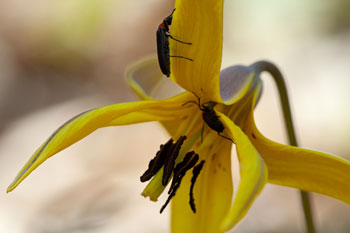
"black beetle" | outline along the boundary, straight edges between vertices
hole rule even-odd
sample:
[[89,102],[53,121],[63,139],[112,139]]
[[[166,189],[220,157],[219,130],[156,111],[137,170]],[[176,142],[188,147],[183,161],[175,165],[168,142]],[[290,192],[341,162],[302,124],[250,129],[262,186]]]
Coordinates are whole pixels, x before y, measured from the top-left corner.
[[169,34],[169,26],[171,25],[172,21],[172,16],[175,10],[175,8],[172,13],[167,17],[165,18],[161,24],[160,24],[156,33],[157,43],[157,48],[158,60],[162,73],[169,77],[170,73],[170,57],[174,57],[188,59],[186,60],[194,61],[191,59],[186,57],[180,56],[170,56],[169,42],[169,38],[184,44],[191,45],[192,43],[180,41]]
[[[218,135],[224,138],[229,140],[233,143],[235,142],[230,138],[220,134],[224,131],[225,127],[221,121],[220,120],[214,109],[214,108],[216,104],[215,102],[209,102],[201,104],[200,99],[197,95],[193,93],[198,99],[198,102],[194,101],[189,101],[183,104],[183,106],[189,103],[193,103],[197,104],[199,108],[202,112],[202,117],[204,121],[208,126],[210,128],[218,133]],[[203,139],[203,131],[204,127],[203,126],[201,135]]]

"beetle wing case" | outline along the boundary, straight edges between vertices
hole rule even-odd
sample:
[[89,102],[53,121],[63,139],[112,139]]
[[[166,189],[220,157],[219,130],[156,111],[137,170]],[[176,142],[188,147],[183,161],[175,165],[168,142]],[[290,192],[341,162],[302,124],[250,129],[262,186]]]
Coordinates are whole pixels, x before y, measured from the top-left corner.
[[169,46],[168,35],[167,35],[165,30],[159,27],[156,33],[157,41],[157,48],[158,60],[162,73],[169,77],[170,73],[170,60],[169,55],[170,51],[169,50]]
[[216,114],[214,110],[213,110],[206,112],[205,110],[202,115],[203,119],[208,126],[213,130],[219,133],[223,132],[225,127],[224,126],[222,122],[221,122],[219,118]]

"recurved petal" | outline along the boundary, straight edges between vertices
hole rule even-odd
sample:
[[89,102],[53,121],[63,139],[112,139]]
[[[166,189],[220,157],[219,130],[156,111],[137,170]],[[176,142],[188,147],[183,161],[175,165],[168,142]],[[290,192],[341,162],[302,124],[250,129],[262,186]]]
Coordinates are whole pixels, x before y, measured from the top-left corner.
[[233,66],[223,69],[220,73],[220,91],[223,102],[228,105],[236,102],[246,95],[253,86],[259,82],[259,77],[254,74],[254,70],[250,67],[238,65]]
[[252,113],[251,113],[247,128],[247,133],[253,143],[263,158],[269,170],[269,182],[275,184],[297,188],[309,192],[315,192],[330,196],[337,199],[350,204],[350,162],[343,158],[324,153],[292,146],[283,145],[272,141],[264,137],[257,129],[254,121]]
[[155,99],[162,99],[171,97],[184,91],[184,90],[162,74],[160,70],[157,58],[154,56],[149,56],[144,58],[129,66],[126,71],[126,80],[131,89],[142,99],[146,100]]
[[268,174],[266,166],[258,152],[243,131],[237,126],[227,117],[223,114],[219,113],[218,114],[226,129],[228,134],[232,137],[236,144],[236,148],[240,167],[240,175],[241,181],[235,198],[233,204],[225,218],[223,220],[221,227],[222,230],[227,231],[236,225],[246,214],[257,196],[261,191],[267,181]]
[[192,59],[194,61],[176,57],[170,57],[170,65],[171,77],[174,81],[187,90],[195,93],[204,100],[209,100],[222,103],[220,94],[219,83],[219,76],[221,64],[222,48],[223,12],[223,0],[175,0],[175,11],[173,15],[173,19],[170,34],[177,39],[186,42],[191,42],[191,45],[184,44],[169,38],[170,56],[180,56]]
[[191,210],[189,204],[189,193],[191,182],[192,172],[188,171],[186,175],[183,179],[180,187],[172,201],[171,218],[171,232],[176,233],[213,233],[224,232],[220,230],[220,224],[230,207],[233,193],[233,188],[231,172],[231,143],[218,137],[216,133],[212,131],[205,139],[198,152],[200,159],[206,159],[203,168],[199,175],[194,187],[194,197],[196,209],[195,215]]
[[[160,70],[157,58],[153,56],[149,56],[142,59],[133,64],[127,69],[126,74],[126,80],[131,89],[137,94],[140,99],[147,100],[163,99],[167,97],[173,96],[180,93],[184,91],[182,88],[163,75]],[[178,131],[182,119],[171,121],[162,121],[158,119],[171,136],[175,136]]]
[[65,123],[60,127],[38,148],[13,181],[8,188],[7,192],[11,191],[26,177],[37,167],[47,159],[57,153],[85,137],[99,128],[110,126],[123,125],[156,120],[166,121],[177,120],[182,117],[184,117],[189,113],[190,109],[182,106],[182,104],[188,100],[188,93],[185,93],[166,100],[158,101],[144,101],[129,103],[124,103],[107,106],[91,110],[80,114],[74,117]]

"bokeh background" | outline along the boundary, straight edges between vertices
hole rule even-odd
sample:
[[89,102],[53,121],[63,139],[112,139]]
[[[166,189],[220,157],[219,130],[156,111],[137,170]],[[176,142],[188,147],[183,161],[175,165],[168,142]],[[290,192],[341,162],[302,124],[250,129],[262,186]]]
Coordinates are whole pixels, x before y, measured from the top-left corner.
[[[50,159],[10,194],[5,194],[5,189],[35,149],[60,125],[73,116],[88,109],[108,104],[137,100],[124,82],[124,72],[127,66],[142,57],[156,52],[155,32],[160,22],[172,11],[174,1],[154,0],[98,0],[59,0],[54,1],[34,0],[0,0],[0,220],[0,233],[32,233],[119,232],[123,233],[144,232],[168,232],[169,210],[160,215],[159,210],[166,197],[162,197],[157,204],[143,198],[140,194],[144,186],[138,181],[149,160],[158,148],[168,137],[163,129],[156,123],[110,128],[99,130],[80,142]],[[283,1],[273,0],[225,0],[223,68],[235,64],[250,64],[261,59],[267,59],[277,64],[286,76],[299,141],[301,146],[350,158],[350,0],[287,0]],[[240,223],[235,232],[303,232],[304,228],[299,196],[296,190],[268,184],[245,219]],[[350,207],[338,201],[318,194],[311,194],[317,228],[320,233],[350,232]],[[270,78],[264,76],[264,93],[256,111],[258,126],[266,136],[279,142],[286,142],[275,88]],[[202,22],[191,22],[200,27]]]

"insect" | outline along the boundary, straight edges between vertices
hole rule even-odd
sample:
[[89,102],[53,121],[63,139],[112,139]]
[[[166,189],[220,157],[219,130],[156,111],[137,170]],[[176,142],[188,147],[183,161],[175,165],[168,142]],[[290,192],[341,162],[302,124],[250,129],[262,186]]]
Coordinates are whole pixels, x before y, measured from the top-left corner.
[[173,57],[186,59],[190,61],[194,61],[190,58],[189,58],[181,56],[170,56],[169,42],[169,38],[170,38],[176,41],[184,44],[191,45],[192,43],[179,40],[170,35],[169,28],[172,22],[172,16],[175,10],[175,8],[170,15],[164,19],[162,23],[160,24],[156,33],[157,43],[157,48],[158,60],[162,73],[168,77],[169,77],[170,73],[170,57]]
[[[202,116],[203,120],[208,126],[210,128],[218,133],[218,135],[234,143],[232,139],[220,134],[224,131],[225,127],[221,121],[220,120],[214,109],[214,108],[216,104],[215,102],[208,102],[201,104],[200,99],[197,95],[193,93],[198,99],[198,102],[194,101],[189,101],[183,104],[183,106],[189,103],[193,103],[197,104],[199,108],[202,112]],[[204,127],[203,125],[201,136],[203,142],[203,133]]]

